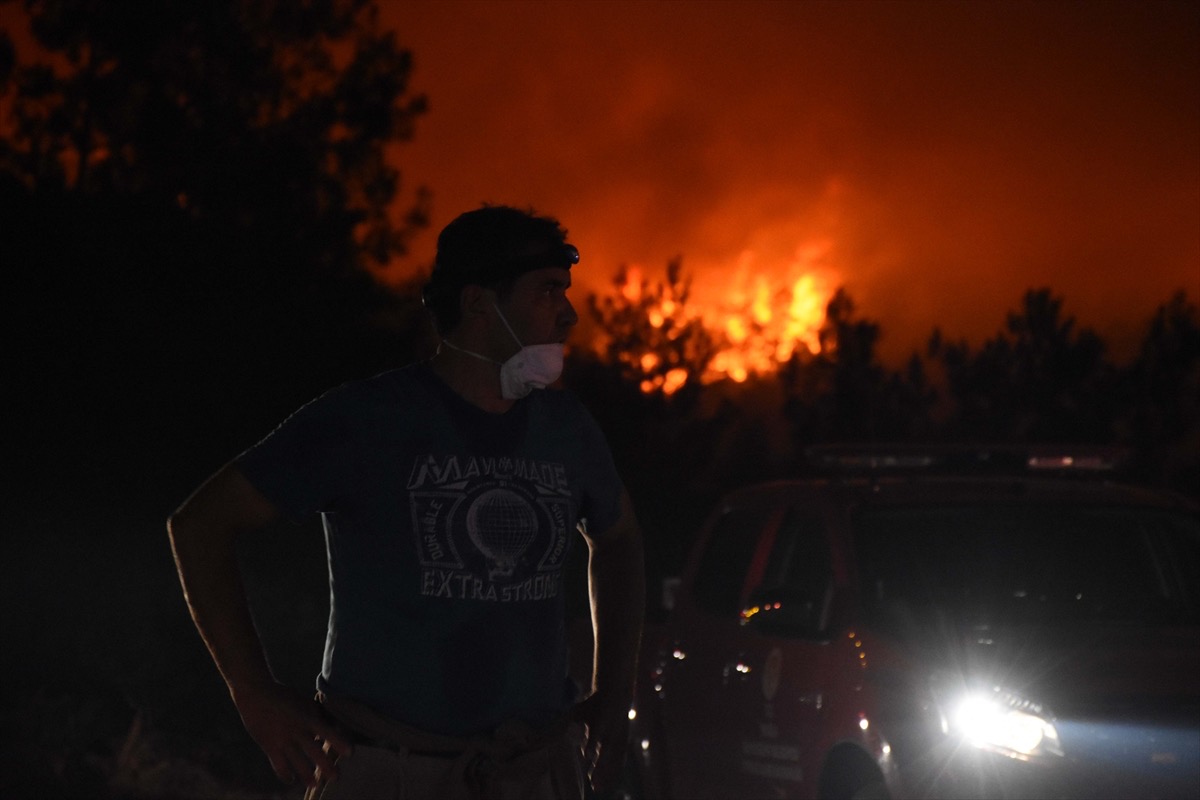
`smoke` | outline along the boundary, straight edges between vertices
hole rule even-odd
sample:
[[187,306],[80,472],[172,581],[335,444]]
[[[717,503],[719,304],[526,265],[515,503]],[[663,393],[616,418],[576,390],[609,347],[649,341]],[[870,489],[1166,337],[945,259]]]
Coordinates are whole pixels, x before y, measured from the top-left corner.
[[576,280],[583,292],[604,288],[623,263],[660,271],[676,255],[697,278],[696,298],[723,293],[741,264],[782,277],[813,244],[825,244],[819,267],[848,287],[862,313],[882,323],[884,357],[903,358],[939,324],[948,335],[979,339],[996,331],[1027,287],[1048,286],[1067,299],[1067,311],[1104,334],[1127,335],[1178,287],[1200,296],[1200,20],[1200,7],[1187,3],[522,3],[384,3],[384,20],[415,53],[415,88],[429,94],[431,110],[396,159],[409,185],[426,184],[434,191],[434,223],[397,271],[406,273],[430,262],[436,231],[458,213],[485,201],[513,203],[560,216],[583,253]]

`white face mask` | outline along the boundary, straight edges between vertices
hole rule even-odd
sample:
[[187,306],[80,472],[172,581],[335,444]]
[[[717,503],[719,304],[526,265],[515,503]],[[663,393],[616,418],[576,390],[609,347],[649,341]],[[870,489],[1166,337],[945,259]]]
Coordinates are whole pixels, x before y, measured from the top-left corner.
[[521,350],[501,365],[500,375],[502,396],[506,399],[518,399],[526,396],[534,389],[542,389],[557,380],[562,373],[564,361],[564,349],[562,344],[551,343],[538,345],[523,346]]
[[555,382],[561,376],[564,362],[564,347],[560,342],[526,346],[522,344],[497,305],[497,313],[512,337],[521,349],[511,357],[502,363],[459,347],[447,340],[442,341],[451,348],[483,360],[500,364],[501,395],[506,399],[513,400],[525,397],[534,389],[541,389]]

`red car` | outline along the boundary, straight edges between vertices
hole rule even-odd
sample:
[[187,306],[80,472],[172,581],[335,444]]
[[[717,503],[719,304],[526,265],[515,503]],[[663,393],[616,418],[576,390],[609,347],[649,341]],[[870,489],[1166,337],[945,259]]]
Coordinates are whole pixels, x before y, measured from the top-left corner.
[[1064,451],[826,448],[812,453],[829,476],[750,487],[723,498],[702,530],[681,579],[674,608],[646,657],[634,719],[635,794],[672,798],[1052,797],[1200,797],[1200,513],[1183,498],[1105,481],[1110,455]]

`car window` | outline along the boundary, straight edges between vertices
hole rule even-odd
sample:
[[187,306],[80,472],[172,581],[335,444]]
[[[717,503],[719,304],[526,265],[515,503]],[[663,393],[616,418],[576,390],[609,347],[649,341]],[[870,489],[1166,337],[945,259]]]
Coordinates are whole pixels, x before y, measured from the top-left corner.
[[1145,523],[1152,532],[1172,584],[1179,587],[1182,601],[1194,619],[1200,620],[1200,523],[1196,519],[1174,514],[1160,513],[1146,516]]
[[831,576],[831,560],[824,519],[814,511],[802,509],[790,509],[782,523],[770,556],[761,588],[768,590],[784,590],[794,596],[804,596],[816,599],[823,597]]
[[709,613],[737,617],[741,609],[742,591],[755,546],[774,508],[760,506],[755,507],[727,509],[718,520],[702,555],[692,586],[692,594],[698,607]]
[[1194,618],[1200,532],[1195,517],[1133,508],[1103,507],[977,505],[956,507],[904,507],[865,509],[858,513],[855,526],[856,546],[867,596],[875,609],[882,611],[933,605],[950,612],[982,614],[994,620],[1047,619],[1134,621],[1143,622]]

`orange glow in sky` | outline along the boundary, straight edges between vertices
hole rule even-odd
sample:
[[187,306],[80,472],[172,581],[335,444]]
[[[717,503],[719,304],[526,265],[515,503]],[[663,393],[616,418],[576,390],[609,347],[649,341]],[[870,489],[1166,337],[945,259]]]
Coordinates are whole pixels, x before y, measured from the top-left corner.
[[[1140,334],[1138,327],[1179,287],[1200,300],[1200,5],[1192,3],[902,2],[385,2],[382,16],[414,54],[413,88],[428,95],[430,112],[418,121],[414,140],[393,151],[408,192],[423,184],[433,190],[433,222],[391,271],[405,276],[431,263],[436,232],[457,213],[487,201],[529,206],[561,218],[581,252],[575,295],[608,290],[622,266],[657,277],[676,256],[693,280],[693,305],[732,335],[770,307],[763,346],[809,347],[813,300],[844,284],[862,315],[881,324],[880,354],[894,364],[923,346],[933,328],[977,342],[995,333],[1028,288],[1047,286],[1066,299],[1065,310],[1120,350]],[[752,309],[750,316],[719,318],[740,303]],[[795,288],[811,272],[814,285]],[[751,370],[754,360],[726,370]]]
[[[432,223],[386,271],[385,279],[400,281],[430,266],[438,231],[457,214],[486,202],[528,206],[561,219],[581,253],[574,295],[579,307],[588,292],[606,292],[624,267],[655,278],[677,257],[693,280],[689,311],[740,345],[712,368],[727,376],[750,375],[797,346],[812,349],[817,306],[844,285],[862,316],[881,323],[880,355],[895,365],[922,348],[933,329],[977,343],[1000,329],[1027,289],[1047,286],[1065,299],[1064,311],[1101,335],[1118,358],[1127,357],[1155,308],[1181,288],[1200,301],[1200,4],[1188,1],[1086,2],[915,0],[842,2],[566,0],[379,0],[382,21],[414,55],[413,89],[428,96],[429,112],[417,120],[414,140],[388,150],[402,177],[399,215],[421,185],[433,191]],[[18,11],[5,3],[0,22]]]

